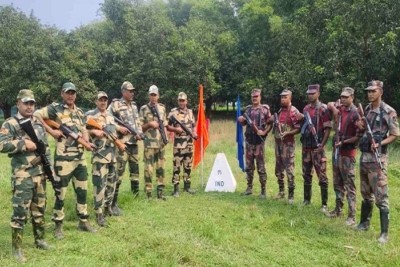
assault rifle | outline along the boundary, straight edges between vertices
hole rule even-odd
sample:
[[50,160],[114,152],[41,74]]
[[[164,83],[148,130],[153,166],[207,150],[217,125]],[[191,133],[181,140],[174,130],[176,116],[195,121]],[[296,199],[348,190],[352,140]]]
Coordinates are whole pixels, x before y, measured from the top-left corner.
[[152,106],[150,106],[151,111],[154,117],[156,117],[158,119],[158,123],[159,125],[158,129],[161,135],[162,139],[162,141],[164,144],[165,146],[168,142],[168,140],[165,131],[163,123],[163,121],[160,116],[159,112],[156,105]]
[[190,131],[188,127],[177,119],[174,115],[171,115],[170,118],[170,122],[174,124],[178,124],[188,136],[190,136],[192,139],[197,140],[198,138],[193,135],[192,131]]
[[277,128],[281,141],[283,140],[282,134],[282,130],[281,125],[279,122],[279,118],[277,113],[274,113],[273,117],[274,121],[274,126],[276,130]]
[[20,121],[19,123],[22,129],[23,130],[24,130],[31,140],[36,146],[35,154],[37,157],[30,163],[34,166],[38,166],[36,165],[41,164],[43,168],[44,173],[46,174],[47,178],[52,184],[54,188],[56,183],[54,179],[53,172],[50,162],[46,155],[46,147],[45,143],[41,140],[39,140],[35,132],[31,122],[30,118]]
[[258,130],[259,130],[257,126],[254,123],[247,113],[244,113],[243,116],[245,118],[247,125],[251,127],[254,133],[264,142],[265,142],[265,140],[262,136],[258,135]]
[[315,127],[312,122],[311,118],[308,112],[306,111],[305,110],[304,114],[306,121],[307,124],[312,134],[313,135],[316,142],[318,148],[322,145],[319,143],[317,133]]
[[139,133],[139,132],[129,125],[125,123],[119,118],[115,116],[114,115],[114,120],[119,124],[127,129],[128,129],[128,130],[132,135],[137,136],[142,140],[146,139],[145,138],[145,137],[143,133]]
[[367,135],[372,145],[374,154],[377,161],[378,162],[381,169],[382,170],[383,170],[383,166],[381,160],[381,156],[377,148],[376,147],[376,143],[374,139],[372,131],[368,121],[365,116],[363,108],[360,102],[359,105],[359,110],[361,117],[364,121],[366,125],[366,127]]
[[89,118],[87,121],[87,125],[95,129],[103,131],[106,135],[106,137],[114,143],[120,151],[124,151],[128,152],[127,149],[126,145],[117,138],[107,127],[103,127],[96,121],[92,118]]

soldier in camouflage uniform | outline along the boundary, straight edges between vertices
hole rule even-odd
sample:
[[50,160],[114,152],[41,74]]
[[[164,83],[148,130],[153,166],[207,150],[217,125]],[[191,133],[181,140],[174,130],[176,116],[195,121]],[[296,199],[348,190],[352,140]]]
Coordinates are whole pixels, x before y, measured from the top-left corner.
[[[165,186],[164,180],[165,176],[165,171],[164,167],[165,163],[165,144],[163,143],[159,128],[159,123],[162,123],[165,127],[167,126],[166,113],[166,107],[162,104],[158,103],[159,95],[159,91],[157,86],[153,85],[149,87],[149,103],[141,107],[139,113],[143,131],[145,135],[144,146],[144,176],[146,193],[148,198],[152,198],[152,180],[154,169],[157,177],[157,199],[167,200],[163,192]],[[161,121],[152,114],[151,107],[157,107]]]
[[36,247],[42,249],[49,249],[48,244],[44,241],[45,227],[44,215],[46,204],[46,183],[43,168],[41,164],[32,164],[32,161],[38,156],[34,153],[37,148],[35,143],[33,143],[25,131],[21,129],[20,121],[30,119],[38,139],[45,143],[48,158],[50,159],[50,152],[48,148],[46,132],[42,124],[32,116],[35,108],[35,100],[32,90],[24,89],[19,91],[17,104],[18,112],[15,116],[8,119],[4,122],[0,130],[0,152],[8,153],[11,158],[12,175],[11,180],[13,196],[12,200],[13,214],[11,218],[12,240],[12,248],[15,259],[24,263],[26,259],[21,248],[24,228],[29,215],[31,216]]
[[87,119],[94,119],[102,129],[89,129],[90,135],[94,137],[94,143],[98,149],[92,156],[92,178],[94,197],[94,209],[96,213],[96,221],[99,226],[105,227],[107,223],[104,215],[112,215],[111,207],[117,180],[115,165],[116,165],[115,148],[113,138],[117,140],[117,130],[121,126],[116,125],[113,117],[107,111],[108,97],[106,93],[102,91],[100,91],[97,96],[96,103],[97,108],[86,113]]
[[85,126],[85,117],[83,111],[75,105],[76,95],[76,89],[74,83],[67,82],[62,85],[61,94],[64,103],[53,103],[36,111],[34,114],[43,124],[46,129],[56,140],[56,147],[54,164],[55,178],[57,182],[56,195],[52,220],[55,222],[55,229],[54,234],[57,240],[64,238],[63,227],[63,221],[65,217],[64,208],[64,201],[69,183],[71,179],[76,196],[76,211],[79,218],[78,230],[92,232],[96,231],[88,222],[89,216],[87,210],[87,189],[88,185],[87,180],[88,178],[86,161],[84,155],[84,146],[72,138],[64,136],[61,130],[52,128],[44,122],[44,119],[50,119],[61,125],[62,124],[68,127],[75,133],[82,136],[85,141],[89,142],[89,136]]
[[[327,213],[328,190],[328,180],[326,172],[326,163],[327,159],[325,153],[325,145],[329,137],[331,126],[330,115],[326,105],[319,101],[320,89],[320,84],[308,85],[307,96],[309,104],[304,107],[303,112],[304,116],[305,116],[303,125],[301,129],[302,155],[302,167],[304,182],[304,205],[309,205],[311,201],[312,191],[312,169],[314,168],[317,174],[321,191],[321,198],[322,206],[321,210],[323,213]],[[311,119],[311,126],[308,122],[306,113]],[[312,131],[314,127],[315,132]]]
[[[126,151],[118,151],[117,158],[117,173],[118,179],[112,204],[113,216],[120,216],[122,213],[118,205],[118,198],[120,185],[121,185],[127,162],[129,165],[129,173],[130,177],[131,191],[136,198],[139,193],[139,150],[137,141],[140,140],[139,135],[135,136],[124,127],[121,127],[120,131],[122,134],[119,139],[128,146]],[[122,98],[118,99],[114,99],[108,108],[109,113],[123,121],[127,125],[133,128],[140,134],[142,133],[138,112],[136,104],[133,100],[135,89],[131,83],[127,81],[124,81],[121,87]]]
[[294,161],[295,151],[295,141],[294,136],[300,132],[300,124],[298,120],[299,113],[298,109],[291,104],[292,92],[285,88],[280,95],[281,97],[281,107],[276,116],[278,121],[274,121],[274,125],[273,129],[275,138],[275,156],[276,160],[275,167],[275,174],[277,178],[279,187],[279,192],[275,198],[285,198],[284,185],[284,172],[286,171],[288,182],[288,200],[289,204],[293,204],[294,198],[295,181],[294,176],[294,169],[295,165]]
[[245,113],[251,121],[247,121],[244,116],[240,116],[238,120],[242,125],[246,125],[245,137],[246,143],[246,169],[247,189],[241,195],[251,195],[253,191],[253,183],[255,166],[253,161],[256,161],[257,170],[261,187],[261,191],[259,197],[263,199],[266,198],[266,183],[267,177],[265,165],[265,150],[264,146],[266,137],[271,128],[271,124],[266,125],[271,116],[269,106],[261,104],[261,89],[253,89],[251,94],[252,98],[252,105],[246,107]]
[[342,210],[344,203],[344,198],[347,194],[348,208],[348,216],[346,220],[346,225],[350,226],[355,224],[356,206],[355,164],[356,146],[359,138],[357,133],[360,120],[357,109],[353,103],[354,97],[354,89],[346,86],[341,92],[339,105],[335,105],[335,102],[328,103],[328,109],[332,112],[336,122],[336,132],[332,139],[333,149],[333,181],[336,198],[336,204],[335,209],[326,214],[329,218],[334,218],[342,216]]
[[[360,165],[361,192],[363,199],[361,209],[361,216],[360,223],[357,227],[358,230],[368,230],[372,214],[374,196],[376,205],[380,211],[380,219],[381,233],[378,242],[385,243],[388,241],[389,215],[388,178],[387,175],[388,159],[387,148],[388,144],[394,142],[400,134],[396,111],[391,107],[382,101],[383,89],[383,82],[375,80],[368,83],[367,91],[370,104],[365,109],[365,119],[368,123],[372,132],[374,142],[371,142],[367,134],[367,128],[365,123],[364,127],[365,131],[362,136],[359,143],[361,152]],[[379,163],[379,159],[382,166],[382,169]],[[377,152],[376,156],[373,151]]]
[[[193,139],[197,137],[194,129],[195,125],[195,119],[192,110],[187,108],[187,96],[184,92],[180,92],[178,96],[178,108],[172,109],[168,116],[168,124],[167,129],[171,132],[175,132],[173,154],[174,158],[173,165],[173,175],[172,182],[174,186],[174,191],[173,196],[178,197],[179,195],[180,167],[183,166],[183,171],[184,191],[192,194],[196,192],[190,189],[191,183],[190,177],[193,159]],[[171,120],[172,115],[192,132],[193,138],[185,132],[179,125]]]

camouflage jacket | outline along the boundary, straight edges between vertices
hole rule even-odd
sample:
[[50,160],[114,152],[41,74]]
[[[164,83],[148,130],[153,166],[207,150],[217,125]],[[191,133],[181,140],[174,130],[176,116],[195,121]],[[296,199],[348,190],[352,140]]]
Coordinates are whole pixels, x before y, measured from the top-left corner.
[[[98,150],[92,154],[92,163],[116,163],[115,152],[115,147],[114,143],[110,137],[105,136],[100,138],[96,137],[93,137],[93,141],[96,146]],[[101,127],[104,127],[104,130],[117,138],[117,130],[118,126],[116,125],[113,117],[107,112],[103,115],[96,107],[96,109],[89,111],[85,114],[87,119],[91,118],[95,120]],[[103,157],[99,156],[100,153]]]
[[[299,111],[295,106],[290,105],[289,110],[287,107],[283,107],[277,112],[279,124],[282,131],[283,132],[288,132],[294,129],[298,129],[302,128],[297,118],[297,113],[298,115]],[[279,131],[275,128],[278,126],[274,125],[273,130],[273,134],[274,132],[275,139],[280,140],[280,138]],[[294,142],[294,137],[295,136],[291,135],[290,136],[286,136],[284,140],[286,142]]]
[[[170,121],[171,116],[176,116],[174,117],[178,120],[190,130],[193,131],[193,130],[195,126],[195,120],[192,109],[187,109],[187,108],[183,110],[178,108],[173,108],[170,112],[168,116],[168,125],[172,125],[174,127],[178,127],[178,125],[174,124]],[[186,134],[184,131],[179,135],[175,133],[174,140],[174,147],[182,149],[180,148],[192,147],[193,145],[193,141],[191,137]]]
[[[309,104],[305,106],[303,110],[303,115],[307,112],[310,116],[312,124],[315,128],[319,143],[321,143],[323,139],[325,130],[327,128],[332,128],[332,125],[329,111],[326,104],[322,103],[319,101],[314,105]],[[304,118],[303,123],[301,130],[301,137],[300,139],[304,148],[316,148],[317,144],[315,138],[312,133],[308,124],[306,118]]]
[[[30,177],[40,175],[44,173],[41,163],[33,167],[31,163],[36,157],[35,152],[26,151],[25,139],[31,140],[29,136],[22,130],[17,120],[25,119],[19,113],[14,117],[8,118],[3,124],[0,130],[0,152],[7,153],[10,158],[11,156],[12,177]],[[32,125],[39,140],[42,140],[46,146],[46,154],[50,162],[50,152],[48,147],[47,136],[44,126],[40,122],[39,120],[31,117]]]
[[[161,148],[164,146],[159,129],[150,128],[143,134],[145,134],[145,138],[144,143],[145,148]],[[143,105],[140,109],[139,113],[140,117],[140,121],[142,125],[143,125],[152,121],[157,121],[157,119],[153,114],[151,111],[150,106],[150,102],[149,104]],[[157,108],[159,112],[160,116],[160,118],[164,121],[162,122],[164,126],[165,127],[166,127],[168,123],[166,119],[166,109],[164,105],[159,103],[157,103]]]
[[[138,110],[135,102],[132,101],[129,105],[123,98],[119,99],[114,99],[111,103],[108,108],[108,112],[112,115],[120,119],[125,123],[135,129],[140,135],[142,132]],[[138,142],[132,134],[128,134],[121,137],[123,142],[129,144],[135,144]]]
[[[78,134],[83,134],[88,132],[85,126],[85,118],[84,114],[82,110],[76,106],[74,106],[74,109],[70,109],[66,104],[58,103],[53,103],[36,111],[33,115],[40,117],[44,119],[50,119],[58,123],[66,126],[74,132]],[[83,155],[84,147],[71,137],[61,138],[56,143],[55,160],[67,160],[67,161],[84,159]]]
[[[269,106],[264,104],[265,105],[259,105],[258,107],[254,107],[251,105],[247,106],[245,112],[250,118],[255,126],[259,129],[261,130],[265,130],[268,122],[270,119],[271,115]],[[247,124],[245,134],[246,142],[254,145],[259,144],[263,142],[263,139],[258,136],[249,124],[248,126]]]

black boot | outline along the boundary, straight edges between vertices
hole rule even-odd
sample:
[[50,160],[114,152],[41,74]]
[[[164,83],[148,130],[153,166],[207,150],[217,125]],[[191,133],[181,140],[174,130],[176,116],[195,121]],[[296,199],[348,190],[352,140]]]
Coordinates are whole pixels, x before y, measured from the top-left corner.
[[115,216],[121,216],[122,214],[122,210],[119,208],[118,203],[119,188],[121,184],[121,182],[117,182],[113,199],[111,207],[112,211],[112,215]]
[[312,185],[304,184],[304,199],[303,203],[304,205],[308,205],[311,204],[312,189]]
[[370,225],[370,221],[372,216],[372,204],[370,201],[364,200],[362,202],[361,210],[361,214],[360,223],[358,224],[356,229],[365,231],[369,229]]
[[40,249],[47,250],[50,248],[46,241],[44,240],[45,230],[44,226],[44,222],[38,223],[37,223],[32,219],[33,232],[34,236],[35,242],[36,247]]
[[175,197],[179,197],[179,183],[175,183],[177,184],[174,184],[174,191],[172,195]]
[[27,261],[22,250],[22,243],[23,233],[23,229],[16,228],[12,228],[12,252],[15,259],[19,262],[24,263]]
[[388,237],[389,219],[389,211],[384,211],[380,210],[380,219],[381,233],[379,239],[378,237],[378,242],[382,244],[384,244],[388,242]]
[[165,186],[163,185],[158,185],[157,188],[157,198],[161,200],[167,200],[163,193],[163,191]]
[[281,199],[285,198],[284,184],[279,184],[279,192],[275,197],[275,199]]
[[191,186],[191,181],[184,181],[184,191],[190,194],[195,194],[195,191],[190,188]]
[[322,202],[321,212],[323,212],[325,214],[329,213],[328,212],[327,204],[328,198],[328,189],[327,185],[323,185],[322,187],[321,185],[321,204]]
[[107,225],[107,223],[105,217],[103,213],[99,213],[97,214],[96,215],[96,223],[101,227],[106,227]]
[[139,180],[134,180],[132,181],[131,182],[131,191],[133,194],[135,198],[139,195]]
[[260,200],[261,199],[265,199],[266,197],[266,186],[265,184],[261,184],[261,191],[259,195]]
[[289,187],[288,190],[288,202],[291,206],[294,202],[294,187]]

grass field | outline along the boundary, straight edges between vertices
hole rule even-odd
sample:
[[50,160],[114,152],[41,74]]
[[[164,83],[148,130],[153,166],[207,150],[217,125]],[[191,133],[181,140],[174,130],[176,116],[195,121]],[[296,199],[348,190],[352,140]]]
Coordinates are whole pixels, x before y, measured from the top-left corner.
[[[216,154],[221,152],[225,153],[238,184],[237,193],[204,193],[201,185],[200,168],[194,170],[192,179],[194,187],[199,191],[196,195],[181,194],[179,198],[168,197],[168,201],[146,200],[143,193],[135,200],[130,193],[129,182],[126,174],[122,185],[121,204],[125,214],[120,217],[110,217],[108,221],[111,227],[99,229],[95,234],[79,232],[76,228],[78,222],[74,210],[75,197],[70,186],[66,202],[65,239],[59,241],[55,240],[52,234],[54,227],[50,219],[54,199],[52,189],[48,186],[48,207],[46,212],[47,240],[53,247],[51,251],[40,251],[34,248],[31,224],[27,224],[23,245],[28,261],[27,266],[211,266],[400,266],[400,227],[398,222],[400,218],[400,152],[392,150],[389,170],[391,211],[390,242],[383,246],[375,242],[380,232],[378,211],[375,206],[370,232],[357,232],[344,225],[345,217],[338,219],[327,219],[320,211],[320,194],[316,177],[314,177],[312,206],[302,206],[303,186],[301,174],[300,153],[299,146],[296,152],[296,179],[295,204],[291,206],[282,200],[275,200],[271,197],[277,193],[278,188],[274,172],[274,161],[272,137],[267,138],[266,157],[268,176],[266,201],[258,199],[259,185],[256,181],[254,196],[243,197],[239,194],[246,188],[245,175],[237,166],[234,121],[214,120],[210,127],[210,137],[211,143],[207,149],[204,164],[204,183],[206,183]],[[11,256],[11,236],[9,222],[11,212],[10,165],[8,156],[3,154],[0,157],[0,211],[0,266],[17,266]],[[170,144],[167,149],[167,194],[172,192],[171,179],[172,171],[172,149]],[[329,208],[334,207],[334,194],[332,186],[331,167],[329,162]],[[89,182],[89,211],[94,225],[94,219],[92,196],[92,186]],[[358,191],[358,209],[361,199]],[[357,174],[357,186],[360,180]]]

